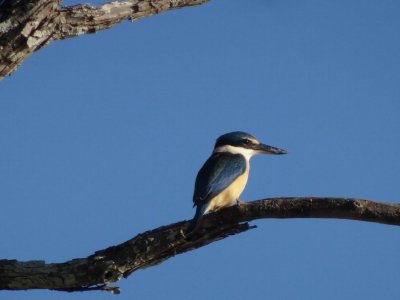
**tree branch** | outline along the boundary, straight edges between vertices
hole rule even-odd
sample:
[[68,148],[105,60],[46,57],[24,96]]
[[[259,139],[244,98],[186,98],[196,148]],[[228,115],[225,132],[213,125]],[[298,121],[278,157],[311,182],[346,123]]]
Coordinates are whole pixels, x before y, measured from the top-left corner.
[[209,0],[172,0],[164,1],[128,0],[126,1],[115,1],[107,3],[97,7],[85,4],[76,6],[66,7],[59,10],[59,22],[60,26],[55,38],[62,39],[88,33],[92,33],[103,29],[107,29],[124,20],[131,20],[132,22],[138,19],[160,13],[171,9],[202,4]]
[[34,52],[53,41],[90,33],[94,33],[99,30],[106,29],[125,20],[135,21],[140,18],[154,15],[172,9],[186,7],[205,3],[210,0],[137,0],[113,1],[102,5],[96,6],[85,4],[66,7],[60,7],[61,0],[2,0],[0,4],[0,80],[15,71],[24,60]]
[[135,271],[156,265],[176,255],[199,248],[232,235],[254,228],[246,222],[263,218],[331,218],[357,220],[394,225],[400,225],[400,204],[384,203],[360,199],[338,198],[296,197],[298,198],[274,198],[255,201],[238,206],[234,206],[205,216],[198,231],[188,237],[184,234],[190,222],[184,221],[157,228],[143,233],[119,245],[98,251],[86,258],[73,259],[64,263],[53,263],[47,264],[43,261],[37,261],[19,262],[15,260],[0,260],[0,290],[48,289],[64,291],[79,291],[102,290],[119,293],[118,288],[107,285],[130,275]]

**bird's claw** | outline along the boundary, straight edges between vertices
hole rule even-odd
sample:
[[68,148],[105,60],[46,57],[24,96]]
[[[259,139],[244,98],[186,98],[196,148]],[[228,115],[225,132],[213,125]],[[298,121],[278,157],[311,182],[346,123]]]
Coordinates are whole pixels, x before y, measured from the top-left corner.
[[245,206],[247,203],[238,199],[237,198],[236,203],[239,207],[241,206]]

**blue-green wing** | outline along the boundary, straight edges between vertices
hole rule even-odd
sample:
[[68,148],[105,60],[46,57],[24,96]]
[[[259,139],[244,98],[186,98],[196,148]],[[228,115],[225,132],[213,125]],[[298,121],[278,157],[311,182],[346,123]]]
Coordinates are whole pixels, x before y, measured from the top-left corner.
[[206,204],[217,195],[230,185],[234,180],[245,172],[246,166],[246,160],[242,155],[223,152],[213,154],[206,162],[200,170],[196,179],[193,201],[195,206],[202,206]]

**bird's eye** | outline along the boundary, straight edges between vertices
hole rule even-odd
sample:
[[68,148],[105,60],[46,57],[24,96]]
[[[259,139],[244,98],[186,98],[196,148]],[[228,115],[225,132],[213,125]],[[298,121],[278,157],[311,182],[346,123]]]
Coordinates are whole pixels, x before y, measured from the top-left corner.
[[248,139],[244,139],[243,143],[244,141],[244,144],[249,144],[252,142]]

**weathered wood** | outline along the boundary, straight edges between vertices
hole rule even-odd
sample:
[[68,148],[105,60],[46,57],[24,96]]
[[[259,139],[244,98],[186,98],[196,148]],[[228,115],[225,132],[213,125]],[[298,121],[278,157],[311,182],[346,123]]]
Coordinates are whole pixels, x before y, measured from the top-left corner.
[[198,231],[189,236],[184,235],[190,221],[183,221],[145,232],[119,245],[100,250],[86,258],[73,259],[64,263],[55,263],[47,264],[43,261],[37,261],[19,262],[15,260],[0,260],[0,290],[49,289],[67,291],[107,290],[115,293],[119,292],[118,288],[111,287],[107,285],[130,275],[135,271],[156,265],[173,256],[202,247],[208,244],[232,235],[246,231],[252,228],[247,222],[257,219],[266,218],[332,218],[358,220],[393,225],[400,225],[400,204],[383,203],[359,199],[339,198],[297,197],[299,198],[278,198],[266,199],[250,202],[243,205],[231,207],[205,216]]
[[63,39],[96,32],[100,30],[107,29],[125,20],[133,21],[144,17],[151,16],[172,9],[202,4],[210,0],[137,0],[113,1],[97,6],[87,4],[65,7],[60,6],[60,0],[2,0],[0,4],[0,80],[15,71],[26,58],[39,49],[55,40]]

